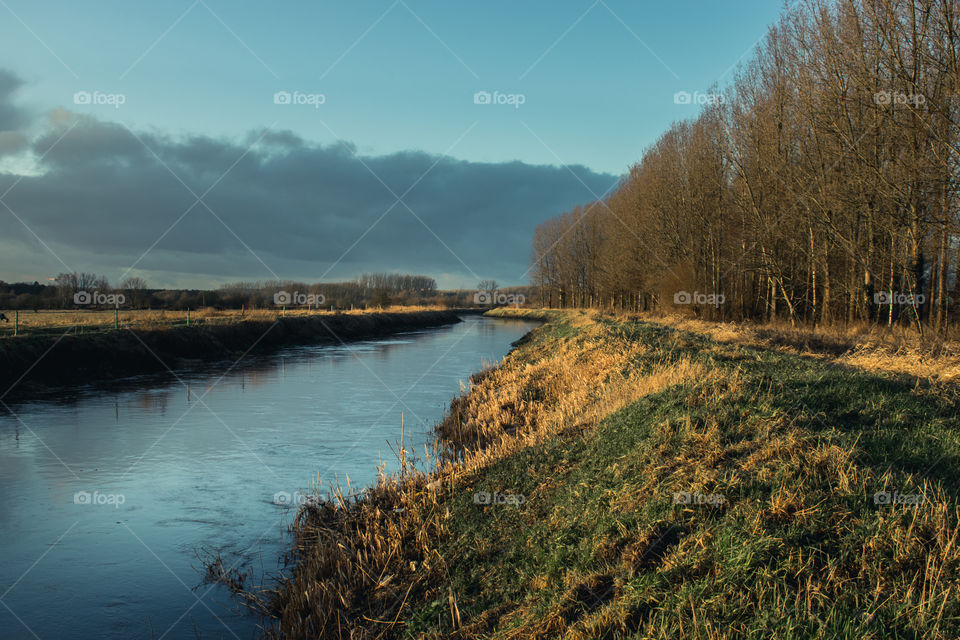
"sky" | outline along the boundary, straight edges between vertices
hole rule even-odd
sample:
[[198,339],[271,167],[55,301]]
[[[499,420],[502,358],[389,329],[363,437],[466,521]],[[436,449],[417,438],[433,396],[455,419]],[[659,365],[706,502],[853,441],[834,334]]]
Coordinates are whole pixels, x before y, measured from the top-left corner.
[[432,275],[443,288],[473,287],[483,278],[511,286],[528,282],[532,234],[537,224],[574,206],[602,197],[672,122],[696,115],[698,100],[677,104],[677,92],[705,93],[728,82],[782,11],[779,2],[489,1],[254,2],[217,0],[138,2],[0,0],[0,280],[41,281],[66,270],[102,273],[115,283],[128,276],[144,277],[152,287],[213,287],[240,280],[342,280],[370,271],[396,271]]

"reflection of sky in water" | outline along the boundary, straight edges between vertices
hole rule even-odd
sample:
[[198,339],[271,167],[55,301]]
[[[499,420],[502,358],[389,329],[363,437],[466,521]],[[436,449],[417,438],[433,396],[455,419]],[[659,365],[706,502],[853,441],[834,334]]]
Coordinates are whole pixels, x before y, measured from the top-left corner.
[[[243,363],[219,380],[229,363],[181,375],[182,383],[167,377],[140,377],[135,382],[83,390],[72,397],[12,407],[20,419],[0,414],[0,538],[5,542],[0,574],[0,594],[15,584],[3,601],[40,637],[148,638],[161,635],[181,618],[167,637],[195,637],[194,626],[206,637],[253,637],[255,620],[232,613],[233,602],[222,589],[199,585],[197,547],[222,549],[227,564],[240,560],[257,573],[276,574],[285,530],[295,512],[273,503],[275,493],[307,489],[318,474],[324,487],[336,480],[359,487],[373,480],[381,458],[393,470],[397,463],[389,445],[398,442],[403,411],[407,446],[416,446],[420,455],[432,441],[429,431],[472,372],[501,359],[513,342],[532,327],[531,323],[468,317],[459,325],[344,346],[299,347]],[[9,638],[34,637],[6,608],[0,608],[0,627]],[[122,494],[124,504],[73,504],[76,491],[98,491],[99,500]]]

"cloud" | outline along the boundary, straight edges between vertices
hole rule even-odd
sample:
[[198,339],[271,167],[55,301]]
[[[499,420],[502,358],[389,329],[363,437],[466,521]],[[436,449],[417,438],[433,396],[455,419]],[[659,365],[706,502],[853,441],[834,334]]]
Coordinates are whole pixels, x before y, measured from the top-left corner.
[[[350,143],[317,144],[289,131],[255,131],[238,140],[128,130],[124,125],[59,110],[48,114],[44,131],[29,141],[35,157],[43,155],[39,175],[0,174],[0,193],[19,180],[4,200],[24,223],[0,206],[0,252],[7,243],[33,246],[45,270],[38,278],[65,269],[42,245],[40,239],[73,270],[102,272],[115,280],[135,262],[136,272],[157,286],[190,280],[199,286],[240,279],[294,278],[307,280],[348,278],[365,271],[391,270],[436,275],[442,286],[472,286],[477,278],[494,278],[504,283],[521,283],[529,262],[531,235],[539,222],[607,190],[616,178],[581,167],[536,166],[519,162],[479,163],[411,151],[365,157]],[[19,82],[4,72],[0,76],[0,127],[23,127],[29,119],[9,101]],[[10,279],[24,270],[4,263],[0,278]]]
[[0,68],[0,157],[21,151],[26,148],[28,141],[27,137],[19,130],[27,124],[29,120],[27,112],[16,106],[13,101],[14,95],[23,83],[21,79],[9,71]]

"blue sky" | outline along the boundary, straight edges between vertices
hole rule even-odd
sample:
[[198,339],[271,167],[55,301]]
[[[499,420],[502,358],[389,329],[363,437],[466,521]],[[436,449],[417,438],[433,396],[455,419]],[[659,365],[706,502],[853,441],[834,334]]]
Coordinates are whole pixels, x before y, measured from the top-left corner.
[[[289,132],[302,144],[322,146],[347,141],[359,160],[412,151],[480,164],[578,165],[590,171],[590,179],[566,172],[575,192],[554,211],[523,211],[522,233],[529,235],[535,223],[604,191],[672,121],[695,115],[697,106],[674,104],[676,91],[706,91],[714,82],[728,82],[737,60],[745,59],[782,10],[777,2],[485,2],[358,2],[350,3],[230,2],[215,0],[150,3],[5,0],[0,9],[0,65],[21,80],[9,99],[24,111],[40,115],[58,107],[101,124],[100,138],[111,124],[169,141],[197,136],[236,143],[241,154],[255,132]],[[484,270],[455,261],[434,268],[442,284],[467,283]],[[123,95],[121,106],[73,103],[77,91]],[[322,105],[273,103],[277,91],[324,96]],[[475,92],[521,95],[522,104],[474,104]],[[151,274],[157,283],[184,284],[186,271],[202,272],[198,269]],[[284,276],[309,278],[327,269],[294,264]],[[41,137],[50,120],[37,116],[20,129]],[[387,185],[401,195],[419,175],[412,172]],[[347,277],[365,265],[339,263],[329,275]],[[229,275],[209,268],[195,282],[221,281]],[[317,261],[330,265],[351,243],[340,245]],[[0,267],[0,278],[28,277],[33,272]],[[115,271],[138,250],[128,247],[113,265],[98,265]],[[507,273],[486,273],[510,282],[523,275],[514,265]],[[226,171],[236,158],[226,154],[210,174]],[[256,268],[236,270],[236,276],[273,277]],[[387,261],[376,268],[405,268],[401,261]],[[521,265],[528,255],[511,255],[510,262]],[[23,212],[21,226],[29,225],[30,211]],[[210,186],[199,180],[194,187],[201,191]]]
[[[620,174],[671,121],[688,116],[693,106],[673,104],[675,91],[705,90],[715,81],[729,78],[729,69],[764,33],[781,9],[777,2],[516,2],[360,2],[322,3],[191,1],[152,3],[5,0],[28,27],[4,16],[0,53],[28,83],[23,97],[43,107],[72,104],[73,88],[124,94],[128,100],[116,114],[92,107],[87,110],[101,118],[119,118],[134,126],[233,135],[273,123],[323,143],[338,136],[373,154],[414,148],[479,161],[521,160],[534,163],[579,163],[599,171]],[[277,90],[324,94],[327,102],[319,109],[281,109],[271,101]],[[471,96],[481,90],[525,94],[526,102],[518,109],[474,106]],[[475,121],[477,126],[455,144]]]

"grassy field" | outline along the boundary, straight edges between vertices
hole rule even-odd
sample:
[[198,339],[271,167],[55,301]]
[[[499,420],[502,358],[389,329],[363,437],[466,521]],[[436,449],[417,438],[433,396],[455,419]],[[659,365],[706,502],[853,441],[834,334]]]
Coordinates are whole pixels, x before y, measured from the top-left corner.
[[[337,311],[326,309],[293,308],[285,309],[277,308],[246,310],[219,310],[212,308],[205,308],[188,312],[184,310],[143,310],[113,309],[95,310],[91,309],[20,311],[17,335],[58,335],[69,329],[78,334],[93,332],[111,331],[117,328],[151,330],[188,326],[194,326],[231,324],[244,321],[271,321],[280,317],[296,317],[371,313],[374,309],[365,310]],[[442,307],[417,306],[390,306],[376,311],[395,313],[442,310]],[[17,315],[15,311],[4,311],[10,322],[0,324],[0,337],[13,337]]]
[[[950,352],[890,354],[889,366],[878,365],[889,346],[875,345],[859,364],[813,340],[780,339],[727,328],[580,312],[525,312],[549,320],[495,369],[477,375],[440,427],[439,470],[384,478],[360,500],[345,496],[302,510],[297,521],[296,570],[272,601],[281,632],[295,638],[959,638],[960,428],[957,388],[929,363],[952,363]],[[917,376],[900,370],[919,357]]]

